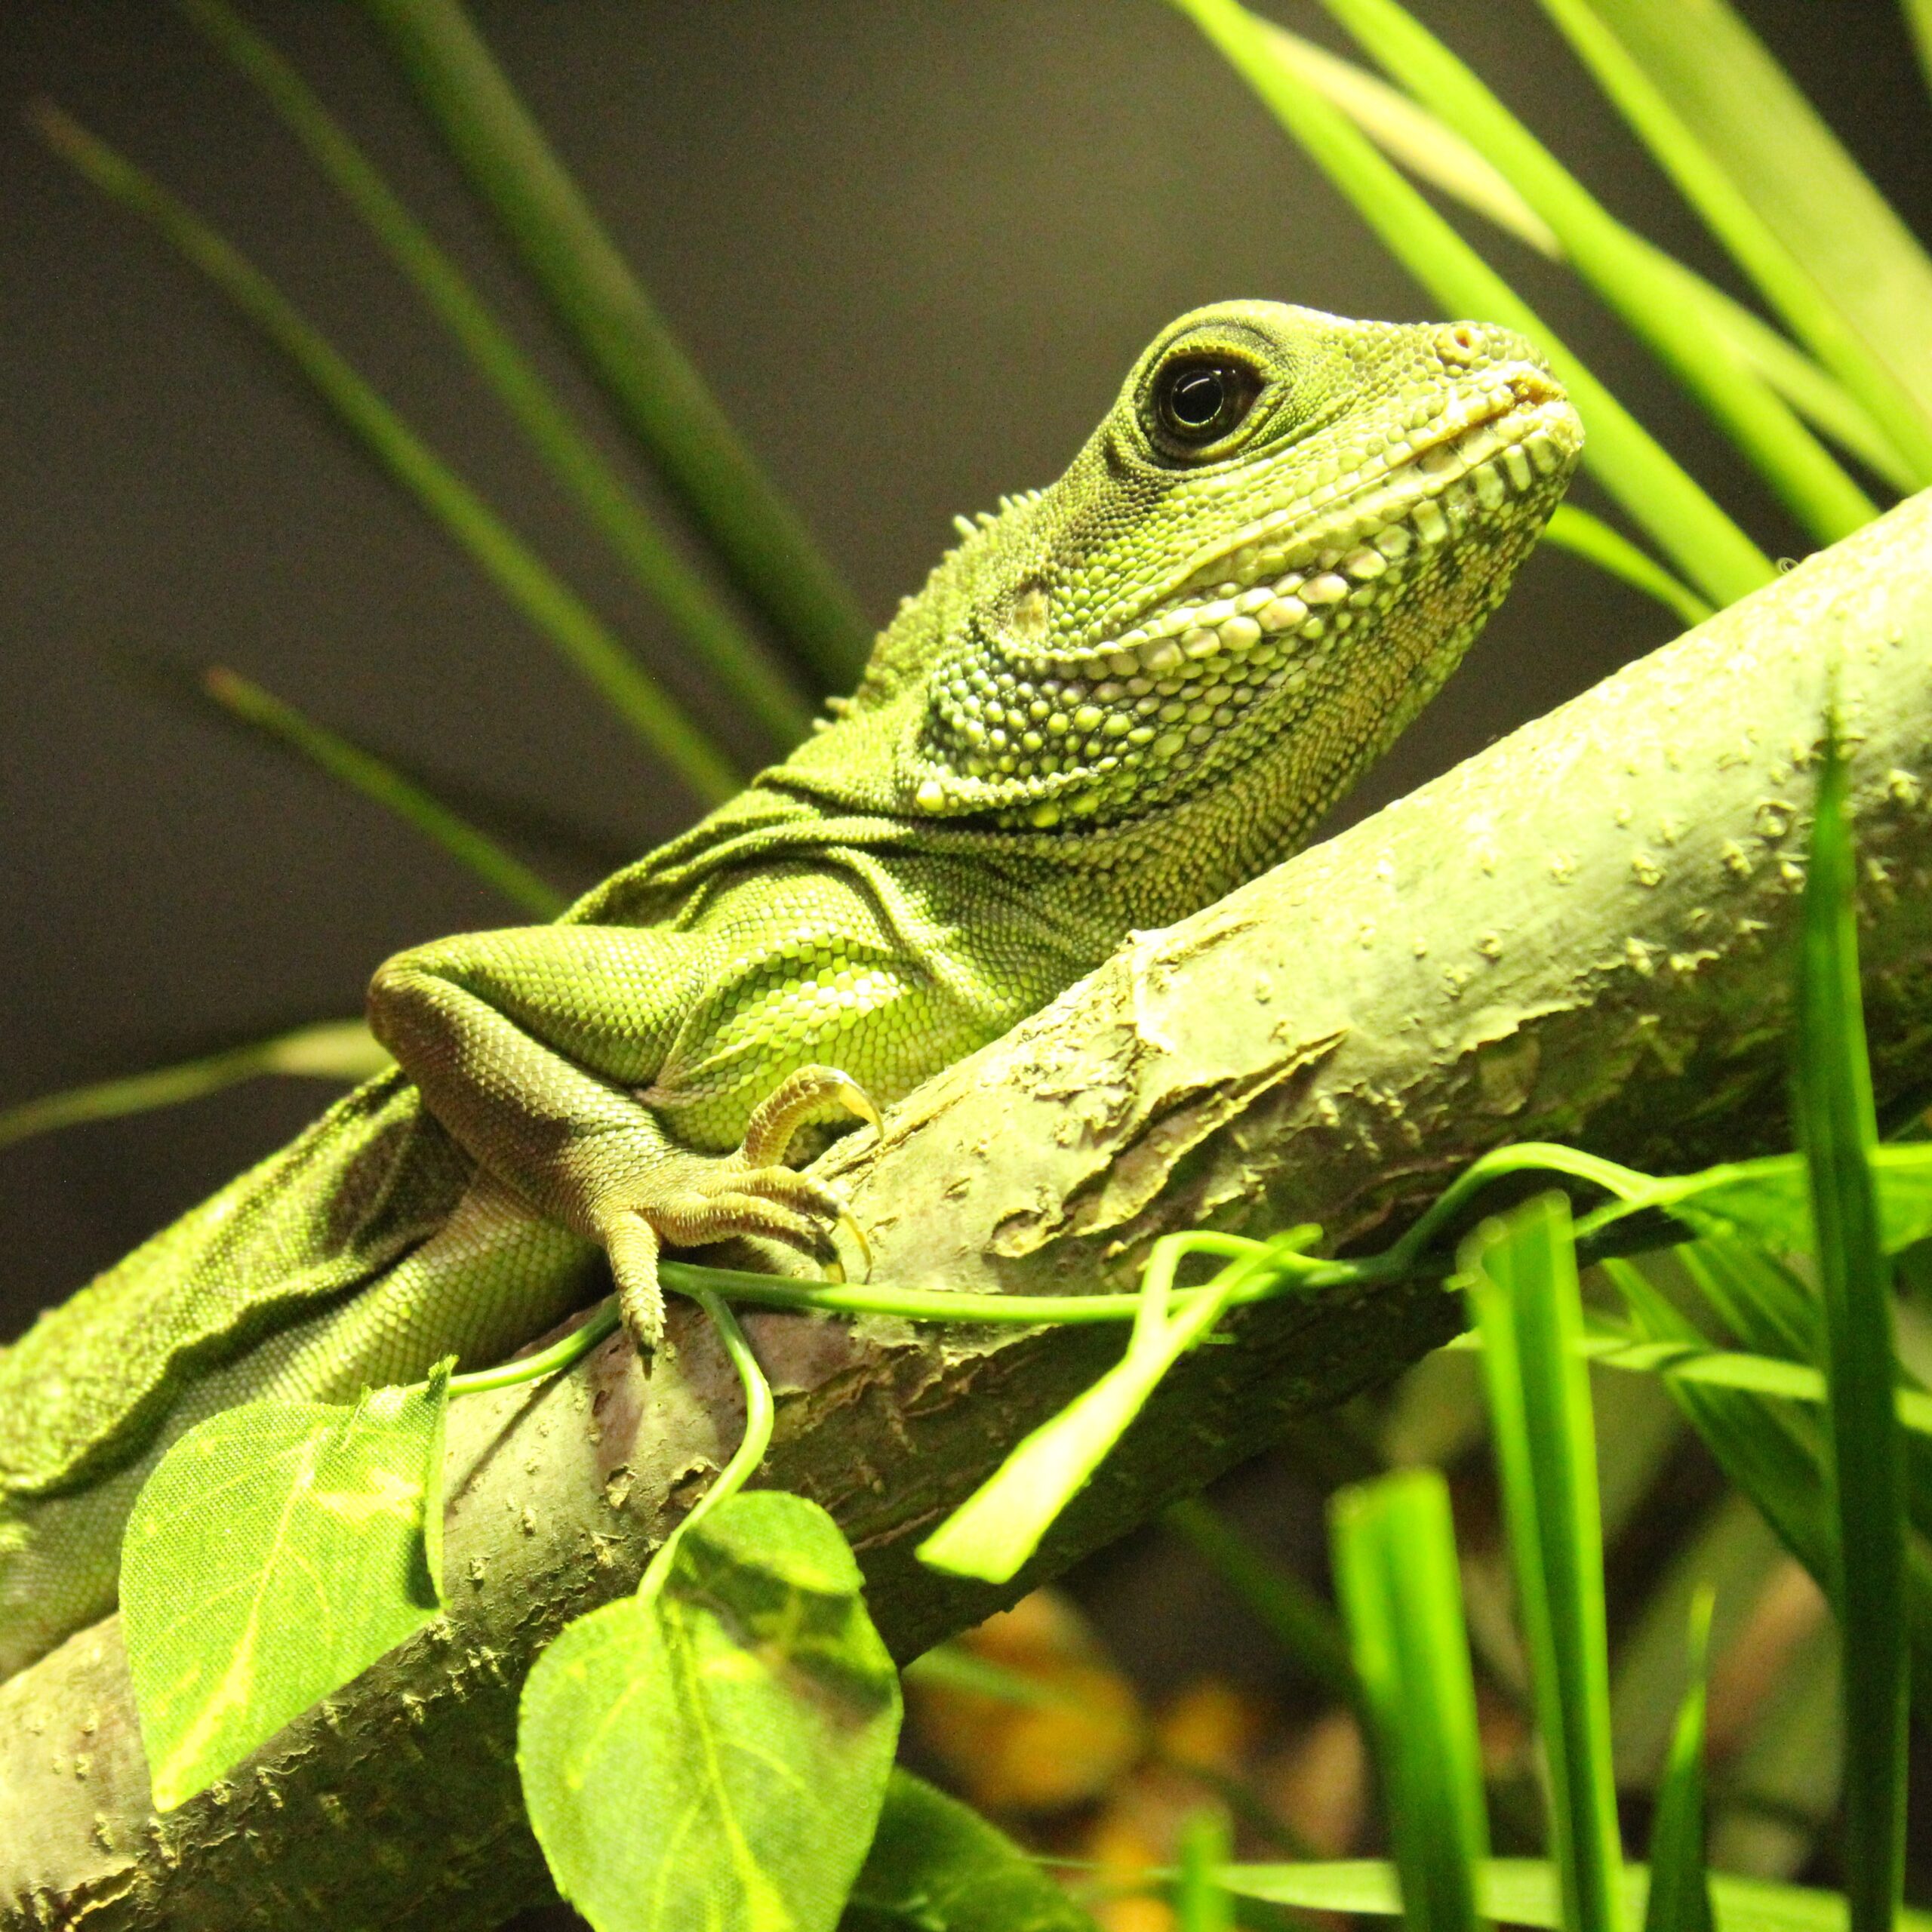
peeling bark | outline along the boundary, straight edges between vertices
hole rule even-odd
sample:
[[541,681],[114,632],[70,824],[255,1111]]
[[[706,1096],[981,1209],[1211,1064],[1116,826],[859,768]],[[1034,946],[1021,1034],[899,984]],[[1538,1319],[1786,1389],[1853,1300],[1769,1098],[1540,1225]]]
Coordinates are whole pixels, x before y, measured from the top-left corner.
[[[1788,985],[1818,724],[1832,677],[1852,744],[1870,1032],[1881,1101],[1924,1085],[1932,1062],[1932,495],[1928,494],[1433,785],[1171,930],[1140,936],[1099,974],[896,1109],[877,1145],[835,1148],[822,1168],[848,1191],[884,1281],[1017,1294],[1124,1287],[1158,1234],[1198,1224],[1257,1232],[1313,1220],[1336,1249],[1379,1244],[1472,1156],[1507,1139],[1558,1138],[1664,1171],[1784,1145]],[[232,1780],[164,1820],[151,1815],[115,1620],[83,1632],[0,1692],[0,1927],[488,1926],[549,1890],[518,1804],[512,1749],[516,1691],[530,1660],[568,1618],[632,1586],[648,1554],[731,1450],[742,1411],[733,1375],[700,1319],[680,1303],[670,1331],[678,1351],[647,1375],[616,1342],[552,1384],[464,1398],[449,1427],[445,1618],[277,1737]],[[1238,1345],[1189,1358],[1023,1576],[997,1591],[924,1572],[910,1556],[918,1537],[1118,1352],[1109,1330],[992,1333],[754,1313],[746,1324],[782,1398],[765,1480],[820,1500],[860,1550],[874,1614],[897,1655],[912,1657],[1251,1454],[1292,1420],[1390,1375],[1459,1325],[1454,1303],[1422,1284],[1245,1310]]]

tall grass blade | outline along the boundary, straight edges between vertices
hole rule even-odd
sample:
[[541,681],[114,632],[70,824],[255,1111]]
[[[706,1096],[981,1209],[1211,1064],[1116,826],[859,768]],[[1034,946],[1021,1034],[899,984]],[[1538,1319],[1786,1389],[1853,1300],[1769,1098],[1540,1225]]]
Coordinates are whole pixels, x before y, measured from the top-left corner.
[[511,901],[543,921],[555,919],[568,903],[568,897],[420,786],[355,743],[307,717],[256,683],[226,667],[214,666],[203,673],[202,685],[208,696],[233,715],[292,751],[330,777],[402,819]]
[[[1784,1401],[1671,1374],[1666,1384],[1731,1483],[1757,1507],[1784,1544],[1828,1595],[1833,1592],[1838,1568],[1837,1527],[1828,1495],[1824,1437],[1805,1414]],[[1919,1546],[1907,1544],[1904,1565],[1904,1621],[1917,1699],[1932,1706],[1932,1566]],[[1704,1346],[1703,1337],[1633,1263],[1614,1260],[1601,1264],[1617,1285],[1638,1331],[1653,1340]]]
[[1712,1932],[1712,1918],[1705,1862],[1704,1750],[1706,1663],[1714,1598],[1707,1588],[1694,1598],[1690,1615],[1690,1681],[1680,1709],[1657,1803],[1650,1841],[1650,1885],[1645,1903],[1644,1932]]
[[844,690],[857,679],[872,635],[854,599],[792,509],[766,478],[456,0],[363,0],[423,105],[561,322],[577,354],[672,491],[686,506],[732,578],[827,690]]
[[1519,1609],[1531,1659],[1534,1703],[1550,1781],[1552,1844],[1562,1878],[1564,1923],[1570,1932],[1622,1932],[1623,1875],[1611,1756],[1602,1554],[1587,1374],[1577,1349],[1583,1321],[1567,1202],[1559,1195],[1544,1195],[1503,1220],[1487,1222],[1465,1241],[1459,1258],[1484,1346],[1485,1377]]
[[176,197],[53,105],[43,101],[29,110],[32,123],[51,147],[105,193],[148,220],[288,359],[365,450],[463,548],[513,605],[664,759],[703,803],[718,804],[740,789],[737,768],[579,598],[426,444],[257,269]]
[[354,1083],[380,1072],[392,1063],[360,1020],[319,1021],[165,1066],[42,1095],[0,1111],[0,1148],[69,1127],[181,1104],[262,1075],[276,1075]]
[[[1397,1872],[1391,1863],[1372,1859],[1283,1865],[1241,1864],[1223,1868],[1223,1881],[1237,1896],[1319,1911],[1396,1918],[1404,1911]],[[1846,1932],[1845,1900],[1840,1894],[1721,1872],[1712,1875],[1711,1891],[1718,1932]],[[1481,1875],[1478,1901],[1485,1912],[1509,1925],[1549,1929],[1565,1927],[1558,1874],[1549,1861],[1496,1857],[1486,1862]],[[1907,1908],[1900,1914],[1897,1932],[1932,1932],[1932,1914]],[[1649,1877],[1644,1866],[1631,1867],[1631,1892],[1641,1894]]]
[[1928,90],[1932,90],[1932,0],[1900,0],[1902,11],[1913,42],[1922,75]]
[[408,209],[372,162],[282,54],[223,0],[177,0],[186,17],[261,91],[290,131],[431,307],[558,481],[584,511],[639,586],[672,619],[711,673],[781,751],[807,735],[812,714],[783,669],[666,538],[631,485],[577,424],[457,263]]
[[1232,1847],[1227,1819],[1218,1809],[1210,1807],[1194,1812],[1183,1825],[1179,1848],[1179,1868],[1174,1891],[1174,1932],[1235,1932],[1232,1900],[1220,1880],[1220,1870],[1228,1863]]
[[1908,1679],[1905,1594],[1905,1468],[1893,1397],[1897,1374],[1887,1258],[1870,1158],[1878,1137],[1863,1019],[1854,906],[1854,857],[1844,814],[1846,771],[1833,721],[1820,773],[1801,924],[1795,1100],[1801,1141],[1810,1171],[1828,1388],[1830,1487],[1839,1552],[1834,1595],[1841,1619],[1844,1661],[1846,1865],[1853,1932],[1878,1932],[1891,1924],[1902,1883]]
[[1665,605],[1687,625],[1698,624],[1712,614],[1712,607],[1606,521],[1572,506],[1559,503],[1545,528],[1542,541],[1583,558]]
[[1470,143],[1404,92],[1355,63],[1272,22],[1265,28],[1278,54],[1330,102],[1348,115],[1390,158],[1546,257],[1561,260],[1564,251],[1556,235],[1503,174]]
[[1645,343],[1738,447],[1816,540],[1829,543],[1873,519],[1878,510],[1782,398],[1736,355],[1698,306],[1682,303],[1672,278],[1657,272],[1652,257],[1463,62],[1393,0],[1323,0],[1329,11],[1391,75],[1468,140],[1506,177],[1554,232],[1583,278]]
[[1171,0],[1223,53],[1277,120],[1347,196],[1394,255],[1441,303],[1457,313],[1508,325],[1527,334],[1549,358],[1583,417],[1587,434],[1583,461],[1620,505],[1713,602],[1727,605],[1771,578],[1770,561],[1523,301],[1357,128],[1281,57],[1264,23],[1235,0]]
[[1921,483],[1932,482],[1932,262],[1776,60],[1724,0],[1541,0],[1545,10],[1691,205],[1794,332],[1885,426]]
[[[1565,259],[1561,241],[1519,193],[1472,145],[1408,96],[1357,64],[1270,23],[1266,29],[1280,55],[1398,164],[1538,252],[1555,260]],[[1917,475],[1879,423],[1841,383],[1753,311],[1638,232],[1625,226],[1620,230],[1628,245],[1642,251],[1653,275],[1666,280],[1677,302],[1700,312],[1709,327],[1805,419],[1900,494],[1918,488]]]
[[1438,1471],[1414,1469],[1337,1492],[1330,1510],[1335,1579],[1349,1630],[1355,1669],[1364,1690],[1383,1789],[1383,1807],[1401,1877],[1404,1924],[1413,1932],[1472,1932],[1484,1923],[1475,1903],[1476,1874],[1489,1849],[1475,1695],[1447,1485]]
[[1161,1523],[1187,1543],[1290,1657],[1338,1701],[1358,1705],[1362,1694],[1344,1634],[1326,1602],[1295,1574],[1272,1560],[1220,1512],[1197,1497],[1174,1503],[1162,1513]]

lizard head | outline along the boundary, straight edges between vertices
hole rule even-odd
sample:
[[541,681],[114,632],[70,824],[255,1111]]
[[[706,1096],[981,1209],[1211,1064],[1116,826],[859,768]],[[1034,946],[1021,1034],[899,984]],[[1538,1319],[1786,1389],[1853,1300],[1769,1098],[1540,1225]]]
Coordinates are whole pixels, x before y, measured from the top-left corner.
[[1440,687],[1505,590],[1560,496],[1581,447],[1581,425],[1546,365],[1520,337],[1486,325],[1401,325],[1349,321],[1296,306],[1245,300],[1196,310],[1169,325],[1143,355],[1106,417],[1063,478],[980,520],[881,638],[851,716],[891,729],[895,810],[912,817],[1069,832],[1159,811],[1238,774],[1280,832],[1297,835],[1350,784]]

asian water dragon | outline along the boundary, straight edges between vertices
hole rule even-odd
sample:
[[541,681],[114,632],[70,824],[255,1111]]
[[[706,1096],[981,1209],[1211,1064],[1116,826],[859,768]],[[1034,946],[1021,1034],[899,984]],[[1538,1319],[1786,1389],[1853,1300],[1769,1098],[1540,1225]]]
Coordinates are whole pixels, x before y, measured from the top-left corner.
[[1441,685],[1534,543],[1577,459],[1581,429],[1560,389],[1526,343],[1496,328],[1362,323],[1275,303],[1241,301],[1192,312],[1160,334],[1066,475],[974,525],[881,635],[860,688],[835,721],[689,832],[608,880],[552,926],[459,937],[403,953],[375,976],[369,1014],[400,1066],[343,1098],[299,1139],[159,1234],[0,1354],[0,1676],[112,1608],[122,1524],[158,1454],[195,1420],[251,1398],[352,1399],[364,1385],[411,1381],[449,1352],[471,1366],[507,1355],[594,1294],[601,1249],[638,1345],[657,1340],[659,1248],[759,1234],[829,1259],[842,1208],[826,1186],[785,1164],[799,1131],[871,1112],[1036,1010],[1140,929],[1172,923],[1287,855]]

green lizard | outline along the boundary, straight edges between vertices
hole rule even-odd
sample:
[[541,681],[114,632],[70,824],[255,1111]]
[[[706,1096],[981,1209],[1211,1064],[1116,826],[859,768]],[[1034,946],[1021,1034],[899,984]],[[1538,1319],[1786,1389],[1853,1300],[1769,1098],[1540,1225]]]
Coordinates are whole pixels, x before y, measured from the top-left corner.
[[143,1245],[0,1355],[0,1676],[112,1608],[122,1524],[165,1445],[202,1417],[253,1398],[351,1399],[364,1385],[415,1380],[448,1352],[470,1366],[503,1357],[589,1298],[607,1256],[627,1328],[644,1349],[660,1337],[659,1249],[758,1234],[831,1260],[842,1204],[786,1158],[853,1113],[865,1117],[1038,1008],[1140,929],[1172,923],[1287,855],[1443,683],[1532,546],[1573,468],[1582,432],[1559,387],[1521,339],[1481,325],[1395,326],[1250,301],[1195,311],[1161,332],[1065,476],[980,519],[881,634],[861,686],[835,721],[687,834],[605,882],[554,925],[451,938],[400,955],[375,976],[369,1014],[399,1068],[349,1094],[297,1140]]

